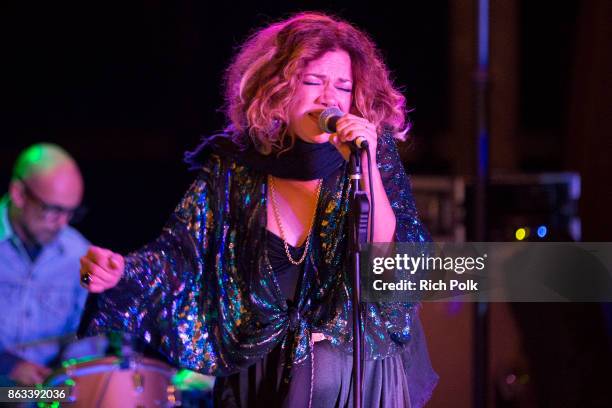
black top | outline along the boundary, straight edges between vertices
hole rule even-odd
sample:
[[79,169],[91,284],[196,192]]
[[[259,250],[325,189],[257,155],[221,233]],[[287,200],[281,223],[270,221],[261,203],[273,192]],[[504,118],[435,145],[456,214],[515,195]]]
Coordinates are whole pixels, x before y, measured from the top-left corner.
[[[285,249],[283,241],[280,237],[267,230],[267,238],[266,247],[269,261],[282,294],[288,301],[292,301],[296,297],[297,284],[302,271],[303,262],[301,265],[295,265],[289,262]],[[305,244],[299,247],[295,247],[288,245],[289,251],[293,259],[300,259],[303,253]]]

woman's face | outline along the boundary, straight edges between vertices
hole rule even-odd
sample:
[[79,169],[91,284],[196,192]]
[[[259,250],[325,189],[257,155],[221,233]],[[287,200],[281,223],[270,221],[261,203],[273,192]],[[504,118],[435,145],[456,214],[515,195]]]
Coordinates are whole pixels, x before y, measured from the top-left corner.
[[311,143],[322,143],[329,141],[329,134],[323,132],[319,129],[318,122],[320,113],[325,109],[332,106],[337,107],[344,112],[349,112],[352,101],[353,82],[350,57],[346,51],[342,50],[326,52],[321,58],[312,61],[307,65],[302,74],[296,92],[289,109],[289,124],[288,128],[289,134],[298,136],[304,141]]

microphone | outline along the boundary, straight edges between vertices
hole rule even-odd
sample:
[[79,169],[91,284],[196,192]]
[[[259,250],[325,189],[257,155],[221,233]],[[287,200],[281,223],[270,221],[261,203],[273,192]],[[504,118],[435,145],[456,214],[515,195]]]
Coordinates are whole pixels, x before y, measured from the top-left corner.
[[[336,126],[337,122],[344,114],[341,110],[336,107],[328,107],[320,114],[318,123],[320,130],[326,133],[336,133]],[[350,142],[352,146],[358,149],[364,149],[368,147],[368,143],[366,138],[362,136],[358,136],[357,138]]]

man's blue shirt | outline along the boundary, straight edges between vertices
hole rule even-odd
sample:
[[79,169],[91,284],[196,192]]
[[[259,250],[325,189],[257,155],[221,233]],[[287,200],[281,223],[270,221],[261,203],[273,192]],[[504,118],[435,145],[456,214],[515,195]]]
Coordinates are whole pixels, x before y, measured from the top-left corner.
[[78,326],[87,293],[79,284],[79,258],[86,253],[89,243],[80,233],[70,226],[63,228],[54,241],[44,246],[36,259],[32,261],[19,238],[12,229],[8,216],[8,200],[6,196],[0,200],[0,385],[8,384],[6,378],[15,363],[23,359],[47,366],[57,358],[63,344],[69,341]]

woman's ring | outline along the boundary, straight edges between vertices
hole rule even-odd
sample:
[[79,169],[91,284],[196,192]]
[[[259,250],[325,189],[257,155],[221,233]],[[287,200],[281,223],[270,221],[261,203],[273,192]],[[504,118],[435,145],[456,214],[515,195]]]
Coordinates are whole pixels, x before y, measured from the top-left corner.
[[88,271],[81,276],[81,282],[85,285],[89,285],[91,282],[91,275]]

